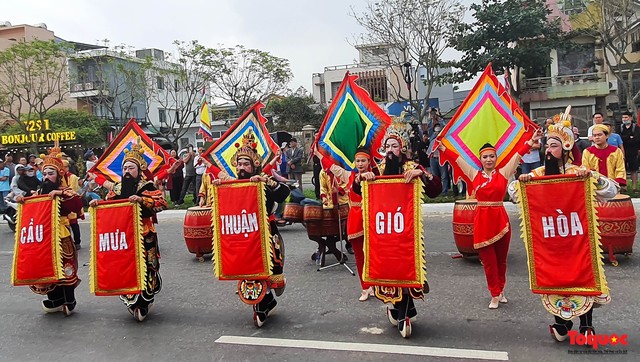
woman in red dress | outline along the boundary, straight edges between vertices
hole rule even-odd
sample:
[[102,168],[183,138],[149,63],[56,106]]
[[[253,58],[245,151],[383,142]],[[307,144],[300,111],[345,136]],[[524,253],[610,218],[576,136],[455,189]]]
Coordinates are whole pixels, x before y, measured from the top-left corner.
[[349,205],[350,207],[347,222],[347,231],[348,239],[351,243],[354,253],[358,273],[362,289],[361,295],[358,301],[366,301],[369,297],[374,295],[372,286],[362,280],[362,271],[364,263],[364,254],[363,249],[364,235],[362,205],[362,195],[358,192],[353,192],[353,187],[360,188],[359,181],[359,176],[363,173],[371,171],[371,157],[367,150],[363,148],[357,148],[355,156],[355,162],[356,170],[351,173],[349,181]]
[[[506,281],[507,257],[511,235],[511,229],[508,215],[503,205],[503,201],[507,190],[509,177],[514,175],[521,159],[522,155],[528,153],[532,145],[542,137],[542,133],[538,129],[533,137],[522,145],[504,167],[496,169],[497,158],[496,149],[488,142],[479,149],[482,170],[478,170],[459,157],[455,161],[468,178],[472,180],[473,197],[477,198],[477,209],[474,221],[474,247],[478,252],[483,265],[491,298],[489,309],[497,309],[500,303],[508,303],[504,293]],[[447,149],[440,144],[439,151],[443,152]]]

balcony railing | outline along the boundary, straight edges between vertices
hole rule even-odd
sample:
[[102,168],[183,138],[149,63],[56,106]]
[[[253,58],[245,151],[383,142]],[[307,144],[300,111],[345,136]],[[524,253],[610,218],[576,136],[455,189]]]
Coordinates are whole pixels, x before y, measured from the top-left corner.
[[537,92],[546,91],[553,87],[564,86],[581,85],[583,84],[607,82],[607,77],[606,72],[600,72],[598,73],[586,73],[571,75],[561,75],[552,77],[529,78],[524,80],[523,85],[523,91],[528,92]]

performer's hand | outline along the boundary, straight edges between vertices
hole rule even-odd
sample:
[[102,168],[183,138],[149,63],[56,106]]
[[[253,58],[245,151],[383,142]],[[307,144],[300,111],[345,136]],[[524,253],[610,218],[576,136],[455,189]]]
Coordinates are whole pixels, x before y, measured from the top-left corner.
[[140,203],[142,199],[142,198],[136,195],[133,195],[129,197],[129,201],[132,203]]
[[532,177],[528,174],[524,174],[520,175],[518,179],[522,182],[526,182],[530,181]]
[[404,178],[406,183],[410,183],[414,178],[422,176],[424,173],[422,170],[418,169],[413,169],[415,170],[410,170],[404,173]]
[[543,133],[541,127],[534,132],[534,133],[531,139],[530,140],[529,144],[532,146],[536,143],[543,137]]
[[15,200],[18,203],[23,204],[24,202],[24,197],[21,195],[20,195],[16,197]]
[[99,202],[100,201],[96,199],[92,199],[89,203],[90,208],[91,207],[94,207],[98,206]]
[[200,207],[204,207],[205,205],[204,197],[200,197],[199,204]]
[[580,178],[587,178],[591,176],[591,170],[581,168],[576,171],[576,176]]
[[53,199],[56,196],[61,196],[63,192],[59,190],[55,190],[51,191],[48,195]]
[[251,176],[249,180],[252,182],[266,182],[266,178],[259,175],[253,175],[255,176]]
[[216,186],[218,186],[223,182],[219,179],[216,179],[212,181],[212,184]]
[[362,182],[364,180],[368,181],[372,181],[375,180],[375,175],[374,173],[369,171],[370,172],[365,172],[361,174],[360,174],[359,178]]
[[85,177],[86,180],[93,181],[96,179],[97,175],[93,173],[89,172],[88,171]]

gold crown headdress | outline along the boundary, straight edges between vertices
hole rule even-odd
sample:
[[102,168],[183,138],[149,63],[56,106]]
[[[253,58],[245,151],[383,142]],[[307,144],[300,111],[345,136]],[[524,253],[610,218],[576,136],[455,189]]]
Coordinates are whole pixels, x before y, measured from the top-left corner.
[[42,169],[49,167],[54,168],[60,175],[64,174],[64,166],[62,160],[62,153],[57,140],[56,140],[53,147],[48,151],[48,155],[41,154],[40,157],[43,161],[42,165]]
[[571,106],[569,105],[566,109],[564,113],[558,114],[552,117],[554,123],[548,126],[547,138],[555,138],[559,140],[562,144],[562,148],[567,151],[572,149],[575,142],[574,135],[572,128],[571,121],[572,118],[570,114]]
[[258,154],[256,149],[257,145],[255,138],[255,134],[250,130],[250,131],[242,136],[242,143],[234,143],[237,150],[235,154],[232,159],[232,163],[234,167],[237,166],[237,162],[240,158],[244,158],[249,160],[253,163],[254,167],[259,167],[262,163],[262,159]]
[[124,151],[125,155],[122,162],[122,165],[127,162],[132,162],[138,165],[142,171],[147,170],[147,163],[143,156],[143,154],[140,137],[138,138],[138,142],[133,144],[130,150],[125,149]]
[[385,144],[388,139],[396,139],[400,144],[402,154],[408,151],[410,144],[410,134],[412,130],[411,126],[407,122],[405,118],[405,112],[401,112],[400,116],[393,117],[392,124],[387,128],[383,143],[380,150],[379,150],[381,154],[385,154],[384,147],[385,149]]

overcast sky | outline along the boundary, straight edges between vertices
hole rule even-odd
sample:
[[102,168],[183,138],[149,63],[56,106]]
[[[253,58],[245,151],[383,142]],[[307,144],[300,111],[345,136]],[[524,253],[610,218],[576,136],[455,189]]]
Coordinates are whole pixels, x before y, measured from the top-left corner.
[[364,9],[367,0],[277,0],[273,1],[189,0],[176,1],[122,0],[99,1],[81,0],[2,0],[0,7],[0,21],[9,21],[14,25],[43,23],[59,37],[65,40],[96,44],[103,39],[109,39],[112,45],[125,44],[138,48],[157,48],[170,51],[174,40],[197,40],[206,46],[215,47],[219,44],[231,47],[237,44],[270,52],[272,55],[288,59],[295,78],[288,86],[294,90],[301,86],[312,92],[311,73],[322,72],[325,66],[352,64],[357,57],[357,52],[350,43],[362,30],[351,15],[351,6],[359,12]]

